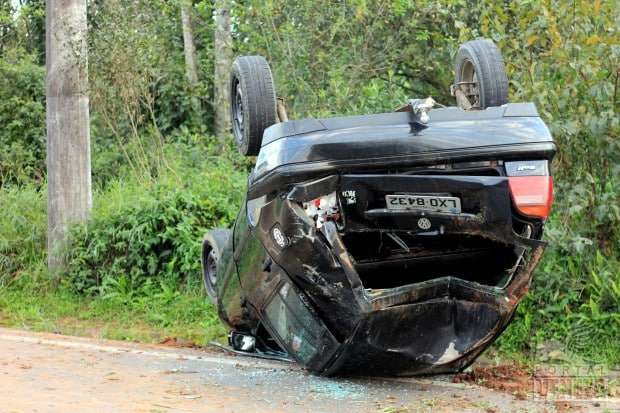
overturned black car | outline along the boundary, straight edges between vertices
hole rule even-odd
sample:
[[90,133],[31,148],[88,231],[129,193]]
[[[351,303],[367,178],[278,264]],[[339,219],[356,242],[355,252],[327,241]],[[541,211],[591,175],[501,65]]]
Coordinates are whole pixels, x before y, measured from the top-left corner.
[[433,99],[413,100],[395,112],[374,115],[288,121],[284,107],[276,98],[268,62],[259,56],[241,57],[234,62],[231,85],[233,128],[241,153],[258,156],[248,184],[247,197],[232,229],[213,229],[204,237],[202,258],[205,286],[223,321],[231,328],[230,343],[235,350],[292,358],[318,374],[408,375],[459,371],[467,366],[498,337],[511,320],[532,279],[532,273],[544,251],[543,228],[551,207],[553,190],[549,166],[556,149],[551,136],[532,103],[507,103],[507,78],[500,52],[492,42],[480,39],[463,44],[456,59],[456,82],[451,88],[459,106],[433,109]]

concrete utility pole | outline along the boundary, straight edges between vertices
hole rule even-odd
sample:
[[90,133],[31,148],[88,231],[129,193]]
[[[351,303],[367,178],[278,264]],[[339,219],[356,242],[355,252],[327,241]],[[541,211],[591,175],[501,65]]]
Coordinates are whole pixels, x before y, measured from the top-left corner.
[[230,130],[231,126],[230,111],[230,72],[233,58],[231,24],[230,16],[232,0],[215,0],[215,34],[214,38],[215,56],[214,91],[215,125],[216,136],[222,141]]
[[67,237],[68,226],[73,223],[83,222],[87,219],[92,205],[91,182],[87,47],[87,0],[47,0],[46,9],[47,127],[48,225],[48,263],[50,270],[55,272],[63,268],[64,262],[62,254]]

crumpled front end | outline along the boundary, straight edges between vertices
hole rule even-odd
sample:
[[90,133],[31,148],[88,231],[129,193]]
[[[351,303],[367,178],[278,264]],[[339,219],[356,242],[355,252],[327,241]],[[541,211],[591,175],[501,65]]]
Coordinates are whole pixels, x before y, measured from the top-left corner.
[[[529,287],[533,272],[543,252],[542,221],[519,216],[512,207],[508,177],[493,173],[491,166],[486,174],[477,169],[474,174],[354,174],[334,175],[293,186],[248,202],[248,215],[254,234],[269,256],[260,285],[245,291],[264,327],[289,354],[311,370],[320,374],[348,373],[352,374],[407,375],[458,371],[469,364],[498,337],[510,321],[519,302]],[[434,194],[439,202],[458,198],[459,210],[391,209],[386,205],[394,194],[412,193],[412,187],[415,193]]]

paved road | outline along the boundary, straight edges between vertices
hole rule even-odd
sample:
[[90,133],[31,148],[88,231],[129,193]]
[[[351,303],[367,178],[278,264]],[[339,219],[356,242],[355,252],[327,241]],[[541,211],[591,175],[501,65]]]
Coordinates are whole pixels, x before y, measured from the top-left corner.
[[451,383],[451,376],[436,377],[429,379],[339,379],[312,376],[293,364],[238,357],[212,351],[181,349],[155,345],[147,345],[0,329],[0,412],[261,412],[380,412],[441,411],[553,411],[557,406],[533,400],[518,400],[511,395],[475,386]]

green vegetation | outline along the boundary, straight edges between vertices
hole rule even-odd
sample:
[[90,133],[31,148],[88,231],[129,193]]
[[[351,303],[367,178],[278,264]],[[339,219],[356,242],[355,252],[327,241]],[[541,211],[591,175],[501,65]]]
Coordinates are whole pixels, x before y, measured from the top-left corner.
[[95,298],[83,297],[75,294],[62,286],[43,291],[38,284],[23,282],[4,291],[0,296],[0,325],[43,331],[125,340],[151,342],[159,342],[168,337],[179,337],[193,342],[200,346],[214,340],[223,341],[227,332],[221,324],[212,306],[206,301],[199,288],[183,289],[167,285],[163,282],[157,285],[148,286],[130,291],[121,286],[108,288]]
[[165,146],[169,170],[161,172],[157,179],[143,182],[131,176],[113,179],[95,193],[92,220],[87,226],[74,228],[66,273],[59,278],[50,277],[46,271],[46,209],[45,188],[33,185],[1,189],[0,206],[6,212],[1,216],[0,260],[0,323],[45,330],[102,335],[106,337],[153,341],[168,336],[182,337],[202,344],[226,334],[213,309],[202,293],[199,256],[200,242],[207,229],[219,226],[228,226],[233,220],[245,186],[246,165],[234,154],[229,156],[213,155],[214,150],[197,143],[195,147],[177,143]]
[[[63,280],[78,293],[92,293],[100,289],[105,293],[109,289],[126,289],[128,294],[143,288],[151,288],[154,279],[172,288],[182,284],[189,286],[201,280],[195,275],[200,273],[200,241],[209,228],[231,226],[244,192],[244,173],[235,171],[233,162],[223,157],[210,157],[205,153],[205,157],[213,159],[208,163],[202,162],[189,169],[186,165],[170,166],[172,172],[161,174],[155,182],[140,183],[117,180],[108,185],[100,195],[89,224],[75,229],[68,253],[68,268]],[[179,151],[183,148],[176,145],[175,150]]]
[[45,173],[45,69],[35,62],[33,56],[18,50],[11,50],[6,52],[0,61],[0,126],[0,146],[2,150],[0,154],[0,185],[17,182],[26,182],[30,180],[41,180]]
[[[218,147],[212,134],[213,29],[211,1],[194,0],[195,33],[201,78],[199,87],[191,91],[185,83],[179,10],[177,2],[115,0],[91,5],[91,95],[93,155],[93,180],[96,186],[93,217],[87,226],[75,229],[66,273],[55,279],[46,272],[45,235],[46,231],[45,200],[44,90],[41,45],[42,0],[29,0],[17,15],[0,7],[0,263],[0,324],[87,334],[94,329],[108,337],[155,341],[168,334],[204,342],[223,335],[212,308],[202,297],[198,268],[200,236],[210,226],[230,224],[241,198],[249,162],[234,155],[234,149]],[[440,1],[362,0],[336,3],[328,1],[248,0],[233,6],[235,54],[264,54],[272,64],[280,94],[286,99],[291,117],[363,113],[391,110],[410,97],[432,95],[443,104],[452,102],[447,93],[452,77],[452,58],[460,42],[484,35],[498,42],[507,63],[512,101],[535,101],[561,149],[554,165],[556,201],[546,234],[549,245],[530,292],[519,309],[516,318],[495,347],[505,355],[528,360],[546,341],[560,342],[564,352],[591,362],[620,363],[620,57],[620,11],[616,1],[568,2],[556,0],[477,1],[449,0]],[[200,98],[200,114],[192,113],[192,99]]]

